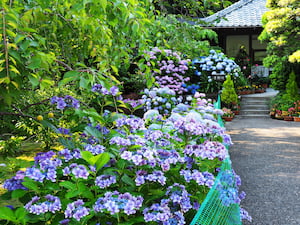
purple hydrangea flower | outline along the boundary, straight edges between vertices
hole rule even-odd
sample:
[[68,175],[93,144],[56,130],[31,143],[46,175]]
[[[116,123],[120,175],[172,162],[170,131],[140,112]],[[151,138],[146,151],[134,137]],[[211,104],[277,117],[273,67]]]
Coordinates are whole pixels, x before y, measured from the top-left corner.
[[32,198],[32,200],[27,203],[24,207],[26,210],[33,214],[39,215],[48,212],[55,213],[56,211],[60,211],[62,206],[61,207],[61,202],[59,198],[55,196],[49,194],[45,196],[46,201],[44,202],[38,202],[40,199],[40,197],[36,196]]
[[110,93],[111,91],[112,96],[116,96],[118,94],[119,90],[120,89],[116,86],[112,86],[110,89]]
[[111,138],[110,143],[111,144],[115,144],[123,146],[127,146],[131,145],[131,144],[130,140],[120,137],[116,136],[118,137],[115,137]]
[[71,173],[76,177],[74,178],[80,178],[87,179],[89,175],[89,173],[85,166],[83,165],[75,165],[74,168],[71,169]]
[[89,215],[90,209],[86,207],[83,206],[84,204],[83,200],[79,199],[77,201],[68,204],[64,214],[66,218],[73,218],[78,221],[82,220],[80,219],[82,218],[88,215]]
[[97,177],[96,176],[95,184],[101,188],[102,188],[102,189],[110,186],[115,183],[116,183],[116,176],[108,175],[102,175]]
[[18,178],[18,176],[16,176],[9,179],[5,180],[3,185],[3,189],[4,188],[10,191],[17,190],[17,189],[28,190],[27,188],[23,186],[22,182],[24,181],[23,178]]
[[113,192],[106,192],[104,196],[98,199],[93,207],[95,212],[107,212],[111,214],[112,215],[117,213],[123,210],[125,214],[129,215],[137,213],[136,212],[136,210],[140,209],[142,205],[143,199],[140,195],[136,197],[127,192],[123,194],[118,192],[119,191],[115,191]]
[[92,92],[97,92],[101,93],[102,87],[104,87],[100,84],[96,84],[92,87],[91,91],[92,89]]
[[105,147],[101,145],[96,145],[94,146],[89,144],[85,146],[85,151],[89,151],[90,152],[94,155],[97,155],[103,153],[105,151]]
[[30,178],[34,180],[42,183],[45,177],[45,173],[44,175],[39,169],[33,167],[31,168],[27,168],[25,172],[25,176]]

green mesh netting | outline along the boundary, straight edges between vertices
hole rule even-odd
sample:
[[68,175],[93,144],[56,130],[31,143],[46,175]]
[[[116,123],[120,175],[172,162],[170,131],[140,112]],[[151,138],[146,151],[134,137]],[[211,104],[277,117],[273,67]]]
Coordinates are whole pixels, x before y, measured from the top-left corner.
[[[228,157],[224,160],[220,170],[216,178],[213,186],[210,190],[204,201],[192,221],[190,225],[241,225],[240,209],[239,204],[235,203],[235,199],[237,198],[238,194],[237,186],[234,171],[232,170],[230,157],[228,153]],[[221,107],[220,97],[219,95],[218,100],[215,104],[215,108],[220,109]],[[221,126],[224,126],[223,121],[219,115],[218,121]]]

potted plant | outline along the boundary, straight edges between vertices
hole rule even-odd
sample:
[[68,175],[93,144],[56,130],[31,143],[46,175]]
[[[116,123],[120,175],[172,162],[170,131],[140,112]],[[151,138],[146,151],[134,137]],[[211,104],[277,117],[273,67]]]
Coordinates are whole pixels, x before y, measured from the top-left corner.
[[276,109],[275,118],[281,120],[283,119],[282,111],[278,109]]
[[293,115],[295,112],[295,108],[294,107],[290,107],[288,110],[288,114],[284,116],[284,120],[287,121],[293,121]]
[[294,114],[293,119],[295,122],[300,122],[300,112],[296,112],[298,113]]
[[294,102],[295,108],[294,106],[294,111],[293,118],[295,122],[300,122],[300,100],[298,100]]
[[233,82],[230,75],[227,75],[226,79],[223,84],[223,87],[221,95],[221,100],[225,107],[229,108],[232,110],[234,105],[236,105],[238,101],[238,97],[235,90]]
[[223,107],[225,108],[222,108],[223,113],[224,113],[222,117],[225,121],[232,121],[232,118],[233,120],[235,114],[233,112],[230,108]]

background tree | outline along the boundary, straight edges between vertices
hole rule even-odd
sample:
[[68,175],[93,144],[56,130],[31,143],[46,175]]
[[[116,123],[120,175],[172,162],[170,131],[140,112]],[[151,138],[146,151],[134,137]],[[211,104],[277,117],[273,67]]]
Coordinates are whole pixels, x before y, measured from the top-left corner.
[[193,17],[205,17],[225,8],[232,4],[233,3],[238,1],[236,0],[224,0],[226,1],[220,0],[215,1],[213,0],[160,0],[154,0],[154,3],[157,10],[164,14],[173,14],[186,16]]
[[[1,1],[0,30],[1,39],[0,70],[0,105],[11,105],[21,92],[34,88],[47,88],[57,84],[64,77],[62,84],[76,81],[80,88],[87,88],[98,79],[104,82],[107,78],[114,79],[111,75],[118,75],[118,67],[122,64],[126,67],[130,66],[130,61],[140,53],[144,51],[149,42],[147,34],[148,29],[154,19],[152,4],[148,1],[131,0],[126,3],[122,1],[112,0],[99,1],[95,0],[85,1],[72,0],[56,1],[39,0],[29,1],[16,0],[16,1]],[[70,71],[75,71],[72,73],[64,74]]]
[[267,67],[273,68],[272,73],[270,77],[272,82],[272,87],[279,90],[284,90],[286,82],[291,71],[295,71],[297,77],[298,85],[300,80],[300,31],[300,22],[299,18],[300,12],[300,1],[296,0],[267,0],[267,7],[271,10],[264,14],[263,19],[264,29],[259,38],[264,41],[268,42],[267,52],[268,56],[264,60],[264,65]]

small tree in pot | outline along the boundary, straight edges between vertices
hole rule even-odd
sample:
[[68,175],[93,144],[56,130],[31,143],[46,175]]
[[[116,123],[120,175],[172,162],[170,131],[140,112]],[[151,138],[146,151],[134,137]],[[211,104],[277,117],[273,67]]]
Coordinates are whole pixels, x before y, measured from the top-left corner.
[[235,105],[237,105],[238,101],[238,97],[234,87],[233,80],[232,80],[230,75],[228,75],[227,74],[226,79],[223,84],[223,87],[221,95],[221,100],[224,106],[233,110]]

